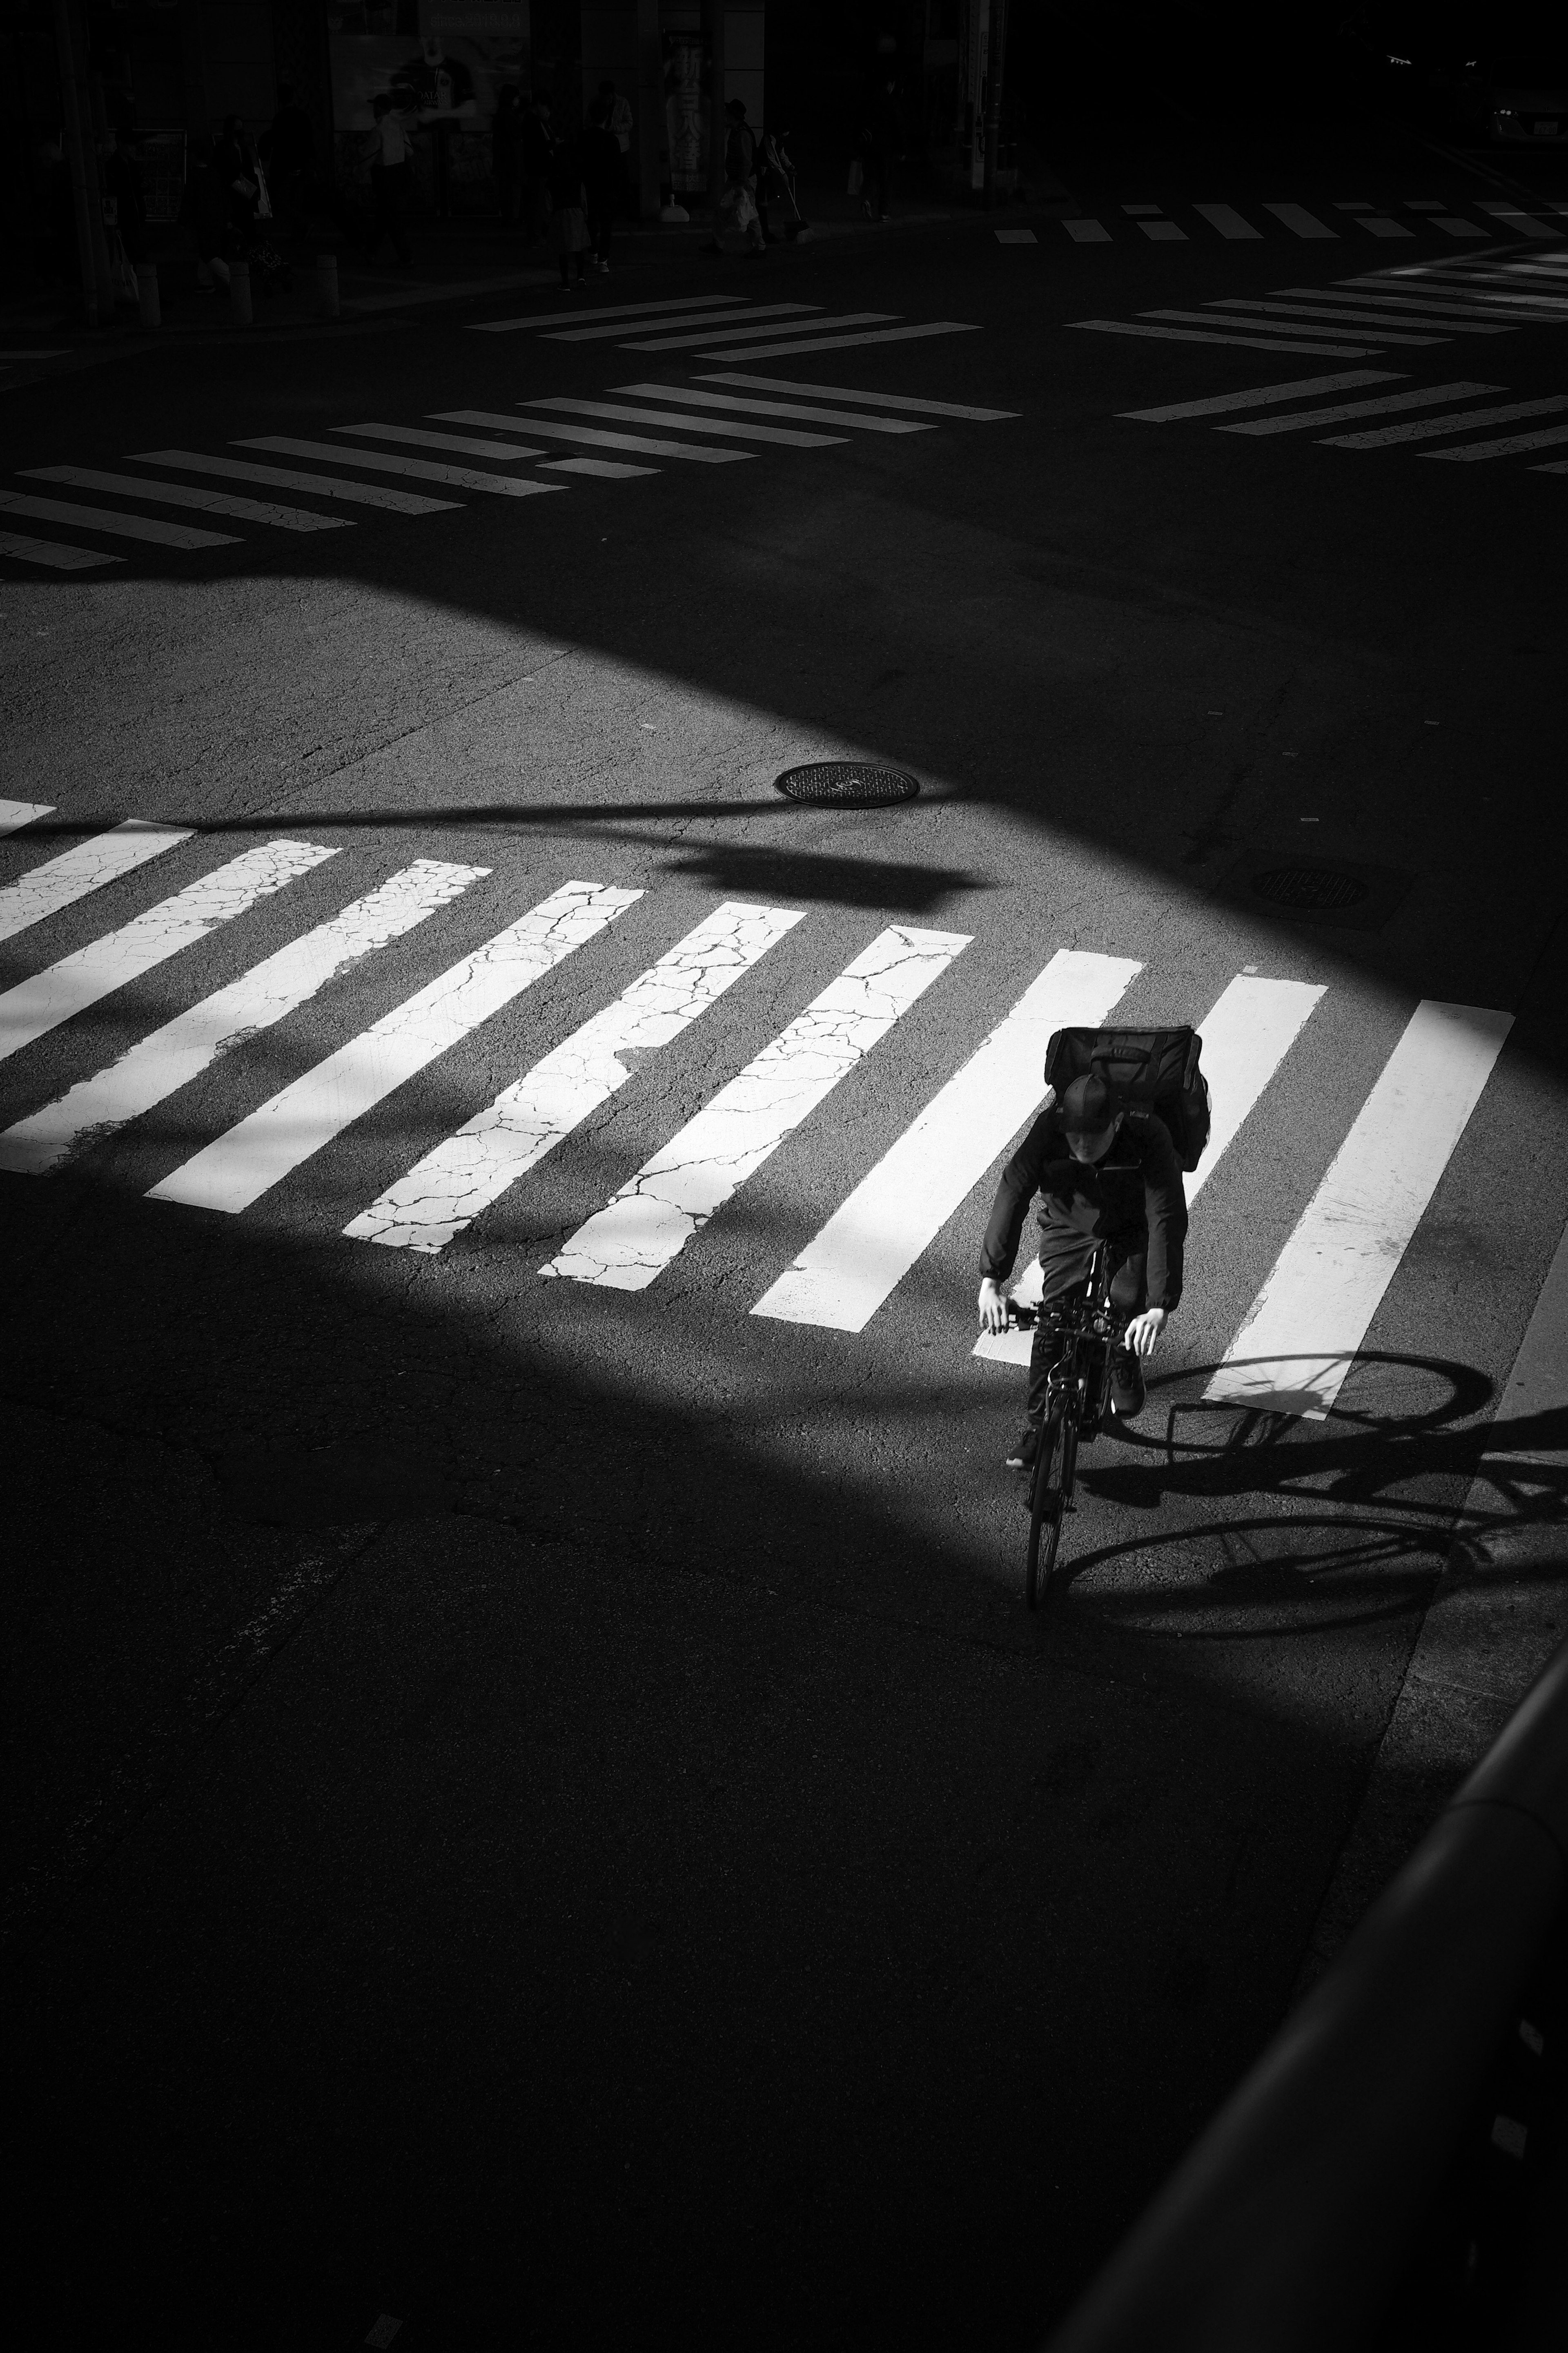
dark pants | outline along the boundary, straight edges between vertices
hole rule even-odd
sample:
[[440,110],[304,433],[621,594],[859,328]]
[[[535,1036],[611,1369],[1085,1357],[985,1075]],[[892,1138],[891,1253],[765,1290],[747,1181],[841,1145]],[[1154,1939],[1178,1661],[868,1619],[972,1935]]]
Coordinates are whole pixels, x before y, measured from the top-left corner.
[[590,206],[588,223],[595,257],[598,261],[608,263],[615,216],[615,196],[595,198]]
[[[1065,1346],[1059,1328],[1050,1317],[1049,1309],[1087,1295],[1087,1277],[1054,1283],[1050,1268],[1047,1265],[1045,1293],[1031,1350],[1026,1412],[1029,1421],[1038,1423],[1045,1414],[1048,1377]],[[1110,1303],[1122,1324],[1146,1305],[1146,1254],[1141,1250],[1124,1258],[1115,1267],[1110,1287]]]
[[375,164],[371,167],[371,184],[374,209],[373,234],[365,253],[367,259],[378,252],[384,237],[390,237],[398,259],[407,267],[413,259],[402,219],[406,202],[409,166],[405,164],[392,165]]

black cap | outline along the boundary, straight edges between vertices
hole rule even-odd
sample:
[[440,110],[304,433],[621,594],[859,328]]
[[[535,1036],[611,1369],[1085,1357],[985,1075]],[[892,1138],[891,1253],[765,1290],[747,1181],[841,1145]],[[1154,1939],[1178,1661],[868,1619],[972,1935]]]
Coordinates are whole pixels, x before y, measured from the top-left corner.
[[1117,1113],[1114,1095],[1104,1079],[1093,1071],[1071,1082],[1061,1097],[1059,1107],[1063,1125],[1069,1134],[1100,1134],[1111,1125]]

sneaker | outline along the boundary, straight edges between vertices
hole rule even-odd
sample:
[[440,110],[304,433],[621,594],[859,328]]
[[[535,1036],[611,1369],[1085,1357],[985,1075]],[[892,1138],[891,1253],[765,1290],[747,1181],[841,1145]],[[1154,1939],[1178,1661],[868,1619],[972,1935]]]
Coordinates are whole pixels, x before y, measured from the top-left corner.
[[1111,1359],[1110,1388],[1112,1409],[1119,1419],[1131,1419],[1142,1411],[1146,1398],[1145,1384],[1141,1363],[1135,1353],[1129,1349],[1116,1349]]
[[1033,1467],[1037,1455],[1039,1431],[1037,1424],[1027,1422],[1005,1457],[1005,1468],[1016,1471],[1024,1471]]

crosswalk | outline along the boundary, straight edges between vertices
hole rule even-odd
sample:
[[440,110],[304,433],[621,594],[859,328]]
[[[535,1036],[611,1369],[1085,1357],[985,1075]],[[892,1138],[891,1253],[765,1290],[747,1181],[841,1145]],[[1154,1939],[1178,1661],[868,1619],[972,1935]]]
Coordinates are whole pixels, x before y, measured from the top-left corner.
[[603,341],[637,353],[700,352],[710,360],[737,361],[913,342],[980,331],[975,322],[947,320],[910,322],[898,313],[879,311],[827,312],[819,305],[799,302],[753,303],[735,296],[708,295],[590,308],[569,307],[473,323],[471,332],[496,334],[531,332],[545,342],[595,344]]
[[[1341,450],[1406,452],[1451,464],[1519,459],[1535,471],[1568,474],[1568,460],[1541,459],[1536,453],[1568,445],[1568,391],[1524,399],[1497,398],[1509,388],[1496,382],[1462,378],[1346,400],[1343,394],[1363,386],[1403,382],[1398,371],[1370,370],[1306,378],[1118,413],[1124,421],[1156,425],[1199,424],[1230,436],[1259,440],[1308,433],[1318,447]],[[1451,447],[1426,448],[1441,440]]]
[[[450,406],[415,419],[363,417],[309,436],[275,432],[241,437],[222,451],[171,447],[132,451],[116,465],[62,463],[26,470],[16,489],[0,487],[0,525],[11,517],[55,527],[50,537],[0,529],[0,558],[43,569],[82,571],[127,560],[117,549],[90,543],[125,539],[167,554],[244,552],[260,533],[310,534],[347,530],[370,518],[417,519],[451,512],[479,497],[511,505],[590,481],[609,484],[821,451],[931,433],[946,425],[1005,423],[1017,412],[755,373],[752,364],[785,347],[767,340],[734,345],[743,368],[702,367],[683,381],[616,380],[593,397],[540,392],[507,409]],[[488,323],[487,332],[531,326],[553,340],[603,334],[626,339],[630,311],[645,324],[647,305],[619,306],[615,326],[552,327],[556,312]],[[790,344],[789,352],[836,349],[867,336],[841,335]],[[910,336],[972,331],[954,322],[887,331]],[[630,343],[631,350],[663,352],[693,337],[663,337]]]
[[[1528,206],[1506,198],[1465,199],[1458,206],[1436,197],[1409,197],[1382,204],[1353,198],[1310,207],[1297,202],[1192,202],[1170,207],[1141,201],[1065,216],[1058,226],[1074,247],[1088,248],[1129,241],[1170,247],[1217,238],[1226,243],[1247,243],[1280,237],[1315,243],[1368,237],[1382,244],[1436,235],[1451,247],[1470,245],[1505,234],[1546,246],[1568,233],[1568,204],[1549,201]],[[1037,244],[1037,230],[1014,228],[996,231],[997,241],[1009,245]]]
[[[749,1041],[774,1006],[788,1018],[621,1182],[604,1186],[594,1152],[580,1156],[576,1220],[517,1275],[651,1297],[709,1223],[745,1213],[746,1191],[788,1144],[848,1166],[847,1189],[794,1257],[734,1306],[768,1324],[863,1336],[973,1196],[984,1201],[1000,1160],[1038,1107],[1047,1043],[1058,1027],[1108,1020],[1145,972],[1138,958],[1059,946],[972,1047],[952,1038],[952,975],[973,936],[892,921],[825,969],[813,910],[731,899],[674,918],[658,891],[579,877],[514,892],[527,904],[477,943],[460,920],[494,870],[423,856],[364,889],[354,873],[363,852],[283,836],[209,863],[213,845],[191,830],[129,820],[29,863],[0,890],[9,985],[0,994],[1,1174],[16,1182],[94,1167],[122,1148],[184,1155],[145,1188],[172,1215],[268,1220],[286,1179],[293,1208],[318,1198],[342,1249],[400,1249],[437,1268],[505,1230],[485,1221],[652,1060],[696,1031],[705,1068],[733,1068],[723,1029],[732,1008]],[[1329,1414],[1491,1075],[1512,1020],[1502,1009],[1421,1002],[1363,1102],[1348,1107],[1343,1139],[1208,1378],[1211,1402],[1310,1417]],[[1247,969],[1198,1014],[1215,1110],[1211,1145],[1187,1189],[1200,1228],[1208,1185],[1297,1055],[1330,986]],[[318,916],[212,991],[178,1005],[180,959],[205,940],[304,890]],[[311,1190],[327,1149],[395,1097],[392,1138],[441,1132],[343,1219],[342,1154],[327,1187]],[[63,955],[31,951],[56,917],[106,891],[119,911],[166,871],[178,882]],[[585,1016],[567,1036],[530,1055],[528,995],[570,959]],[[379,957],[391,983],[419,935],[443,968],[360,1027],[351,980]],[[447,1060],[468,1041],[501,1035],[521,1067],[465,1104]],[[867,1133],[864,1094],[847,1129],[836,1110],[868,1059],[903,1076],[878,1092],[893,1132]],[[657,953],[627,985],[595,984],[611,931],[628,923]],[[910,1059],[910,1014],[931,1005],[949,1075],[927,1079],[931,1030]],[[47,807],[0,803],[13,862]],[[98,1008],[130,1044],[95,1061],[92,1022]],[[784,942],[791,946],[793,1013],[767,976]],[[1025,1345],[1015,1335],[974,1346],[978,1357],[1015,1361]],[[140,982],[167,966],[156,1019]],[[136,1130],[184,1092],[184,1109]]]
[[1066,322],[1073,331],[1149,342],[1224,346],[1341,359],[1359,359],[1467,341],[1473,344],[1533,327],[1568,324],[1568,254],[1493,258],[1458,262],[1395,266],[1336,280],[1326,287],[1290,286],[1217,297],[1192,308],[1153,307],[1125,318],[1084,318]]

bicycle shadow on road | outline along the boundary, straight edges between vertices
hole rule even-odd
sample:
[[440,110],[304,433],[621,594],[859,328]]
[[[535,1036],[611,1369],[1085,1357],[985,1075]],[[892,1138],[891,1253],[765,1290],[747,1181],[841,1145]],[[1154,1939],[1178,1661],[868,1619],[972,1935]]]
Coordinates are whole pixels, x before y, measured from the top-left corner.
[[[1402,1616],[1425,1599],[1447,1549],[1477,1582],[1557,1576],[1540,1563],[1489,1565],[1485,1546],[1495,1535],[1568,1521],[1568,1408],[1483,1420],[1494,1387],[1485,1374],[1458,1361],[1375,1353],[1359,1356],[1340,1400],[1321,1420],[1189,1395],[1168,1397],[1161,1433],[1120,1426],[1118,1435],[1135,1461],[1081,1466],[1079,1485],[1086,1499],[1130,1514],[1164,1513],[1166,1525],[1069,1552],[1056,1572],[1056,1591],[1079,1587],[1079,1599],[1100,1617],[1139,1624],[1142,1631],[1247,1641],[1265,1633],[1308,1633]],[[1215,1367],[1203,1365],[1168,1377],[1166,1391],[1205,1381]],[[1388,1411],[1389,1391],[1426,1390],[1422,1409]],[[1216,1510],[1252,1496],[1265,1506],[1247,1517]],[[1232,1622],[1237,1606],[1256,1606],[1245,1626]],[[1232,1623],[1203,1623],[1220,1609]]]

